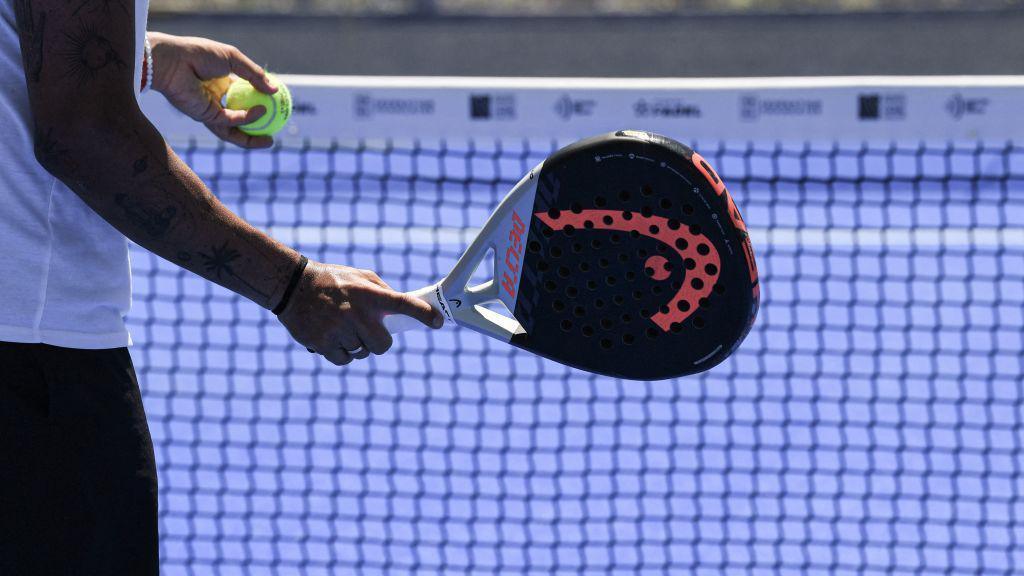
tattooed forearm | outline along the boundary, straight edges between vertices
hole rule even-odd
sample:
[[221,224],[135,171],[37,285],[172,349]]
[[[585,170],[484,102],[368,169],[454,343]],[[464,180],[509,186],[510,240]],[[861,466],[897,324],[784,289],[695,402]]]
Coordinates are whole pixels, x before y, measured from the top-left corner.
[[39,82],[43,63],[43,45],[46,20],[46,12],[40,10],[38,14],[33,13],[32,0],[16,0],[15,10],[19,33],[22,40],[22,54],[27,78],[34,82]]
[[114,203],[120,207],[127,219],[150,237],[154,239],[164,239],[176,223],[179,215],[179,207],[172,203],[168,203],[161,206],[155,206],[151,203],[134,199],[129,193],[119,193],[114,195]]
[[127,69],[127,65],[117,52],[113,44],[103,35],[87,24],[83,23],[75,33],[66,33],[67,47],[60,53],[67,60],[67,72],[80,85],[93,81],[103,71],[111,67],[121,70]]
[[198,252],[206,273],[218,280],[233,278],[241,282],[254,292],[265,298],[269,297],[267,291],[251,284],[246,280],[236,274],[233,265],[242,258],[241,253],[229,246],[226,240],[221,245],[212,247],[206,252]]
[[[178,159],[162,143],[154,152],[135,156],[135,160],[124,164],[129,190],[114,195],[114,202],[125,222],[138,230],[150,240],[139,243],[180,265],[215,282],[246,296],[267,307],[272,307],[287,281],[293,265],[291,258],[281,258],[282,253],[291,252],[249,226],[226,209]],[[146,135],[134,130],[131,134],[142,142]]]
[[272,308],[281,296],[298,256],[294,252],[255,229],[223,206],[166,145],[153,128],[144,129],[110,130],[93,135],[92,142],[76,145],[63,143],[52,128],[36,130],[37,155],[44,166],[67,184],[101,216],[138,244],[212,281],[251,299],[264,307]]

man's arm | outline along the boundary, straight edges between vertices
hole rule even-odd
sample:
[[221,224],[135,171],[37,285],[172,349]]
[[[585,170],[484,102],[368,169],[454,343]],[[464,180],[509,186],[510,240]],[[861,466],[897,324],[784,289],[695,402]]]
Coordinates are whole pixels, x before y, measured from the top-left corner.
[[113,1],[19,0],[17,12],[35,128],[35,153],[42,166],[66,183],[98,214],[135,242],[161,256],[250,299],[268,309],[278,302],[299,255],[248,225],[217,200],[194,173],[174,154],[138,107],[134,93],[134,3],[130,0]]
[[[134,2],[130,0],[16,0],[16,12],[35,130],[35,151],[40,163],[77,193],[98,214],[138,244],[171,261],[258,303],[272,309],[281,299],[300,256],[247,223],[225,207],[169,147],[140,110],[134,94]],[[376,354],[387,350],[392,340],[379,324],[383,313],[402,312],[432,324],[436,314],[425,305],[392,292],[373,273],[312,263],[293,299],[303,300],[288,308],[305,311],[303,316],[288,310],[281,319],[300,342],[318,350],[334,363],[347,363],[351,358],[337,350],[364,345]]]

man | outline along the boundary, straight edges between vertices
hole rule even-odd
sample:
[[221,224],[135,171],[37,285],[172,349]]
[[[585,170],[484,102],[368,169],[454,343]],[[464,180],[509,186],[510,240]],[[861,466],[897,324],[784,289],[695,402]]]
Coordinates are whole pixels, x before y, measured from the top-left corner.
[[131,299],[126,235],[140,246],[274,311],[295,340],[338,365],[388,350],[392,340],[380,321],[385,314],[403,313],[438,328],[442,319],[425,303],[393,291],[373,272],[311,262],[231,213],[172,151],[138,108],[137,89],[144,82],[226,141],[251,149],[272,145],[270,138],[247,136],[235,128],[263,113],[224,110],[219,103],[233,72],[269,94],[276,90],[259,67],[233,47],[206,40],[145,33],[147,0],[0,0],[0,71],[5,79],[0,86],[0,383],[0,574],[142,575],[158,573],[156,479],[153,450],[127,345],[130,341],[123,320]]

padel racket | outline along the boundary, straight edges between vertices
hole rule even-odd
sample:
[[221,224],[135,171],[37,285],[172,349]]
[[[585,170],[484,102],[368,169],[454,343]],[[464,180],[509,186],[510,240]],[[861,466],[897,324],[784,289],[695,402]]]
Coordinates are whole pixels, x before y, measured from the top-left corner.
[[[640,131],[622,131],[583,140],[561,149],[530,171],[504,198],[446,278],[413,293],[443,313],[448,322],[471,329],[564,364],[595,373],[631,379],[653,380],[682,376],[706,370],[721,362],[737,347],[752,326],[759,304],[759,285],[755,261],[746,226],[719,176],[697,152],[667,137]],[[492,280],[471,287],[467,284],[491,248],[494,252]],[[384,324],[392,333],[423,325],[404,315],[386,316]],[[506,315],[485,306],[500,301],[511,314]]]

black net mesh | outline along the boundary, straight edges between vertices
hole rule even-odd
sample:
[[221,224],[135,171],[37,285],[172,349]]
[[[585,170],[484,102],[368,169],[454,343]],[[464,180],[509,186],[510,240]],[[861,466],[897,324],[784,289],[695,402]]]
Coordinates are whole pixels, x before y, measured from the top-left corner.
[[[1024,376],[1024,151],[1011,143],[790,146],[699,142],[694,145],[724,176],[751,229],[762,276],[762,308],[757,324],[736,355],[709,373],[680,380],[651,383],[620,381],[573,371],[464,329],[405,333],[388,355],[337,369],[292,343],[271,314],[133,247],[136,301],[130,328],[160,468],[162,557],[165,574],[488,574],[875,573],[1014,574],[1024,567],[1022,483]],[[313,258],[374,269],[396,288],[413,289],[440,280],[509,187],[557,146],[555,142],[473,142],[313,146],[249,153],[223,148],[184,147],[179,151],[232,209]]]

